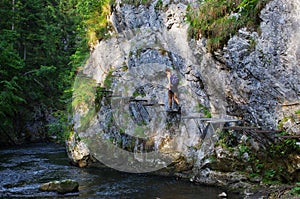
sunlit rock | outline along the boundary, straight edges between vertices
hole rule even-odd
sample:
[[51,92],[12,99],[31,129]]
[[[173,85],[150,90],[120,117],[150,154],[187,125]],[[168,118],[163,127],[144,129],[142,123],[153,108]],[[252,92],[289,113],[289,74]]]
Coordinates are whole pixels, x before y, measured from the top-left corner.
[[88,148],[84,142],[76,140],[75,135],[77,134],[73,133],[72,132],[66,142],[67,148],[67,153],[69,157],[73,164],[77,165],[80,167],[84,167],[88,165],[88,162],[90,158],[90,152]]
[[[293,133],[299,129],[299,123],[294,119],[300,107],[298,102],[300,90],[299,47],[299,3],[295,1],[272,0],[260,14],[262,22],[258,32],[243,28],[230,38],[226,46],[214,53],[208,53],[205,46],[206,38],[196,41],[189,38],[187,32],[189,26],[184,19],[187,6],[187,1],[162,1],[165,10],[156,9],[156,0],[147,5],[133,6],[117,2],[110,18],[117,33],[110,38],[102,41],[95,47],[81,73],[76,78],[73,106],[74,112],[74,132],[67,144],[70,159],[80,166],[86,166],[88,159],[92,157],[108,166],[121,171],[138,173],[159,171],[164,174],[188,178],[192,181],[212,185],[229,186],[234,189],[246,189],[263,179],[254,175],[273,171],[267,159],[269,151],[276,138],[274,131],[269,134],[259,133],[257,129],[275,129],[282,127]],[[167,83],[165,68],[171,68],[180,76],[179,95],[181,112],[166,112],[168,102]],[[285,160],[280,159],[280,166],[288,169],[295,179],[300,179],[296,172],[299,167],[298,155],[287,157],[289,164],[285,164]],[[241,125],[258,128],[241,131],[222,131],[223,127]],[[249,173],[255,174],[249,179]],[[231,118],[235,121],[228,122]]]

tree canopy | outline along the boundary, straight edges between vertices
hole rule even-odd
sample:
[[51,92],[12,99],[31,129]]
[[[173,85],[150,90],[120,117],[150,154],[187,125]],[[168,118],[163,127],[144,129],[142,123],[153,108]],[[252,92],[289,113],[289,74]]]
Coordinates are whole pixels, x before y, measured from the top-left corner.
[[[48,115],[59,116],[59,121],[65,122],[66,115],[65,111],[70,101],[73,79],[77,67],[81,66],[89,54],[89,44],[94,43],[106,37],[109,26],[105,16],[109,13],[111,0],[94,0],[90,1],[80,0],[2,0],[0,4],[0,98],[0,134],[2,142],[16,143],[19,138],[30,138],[27,127],[37,120],[44,120],[40,128],[46,131],[44,123]],[[60,128],[56,129],[58,131],[63,131],[60,124]]]

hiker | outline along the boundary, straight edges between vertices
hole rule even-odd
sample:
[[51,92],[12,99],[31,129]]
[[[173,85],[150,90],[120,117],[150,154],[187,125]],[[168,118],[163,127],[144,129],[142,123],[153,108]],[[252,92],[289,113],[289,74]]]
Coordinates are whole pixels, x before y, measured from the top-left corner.
[[172,106],[173,100],[173,98],[179,109],[178,89],[179,79],[175,73],[172,73],[171,69],[169,68],[167,68],[165,72],[166,72],[168,80],[168,86],[167,84],[168,92],[168,109],[171,110],[172,110]]

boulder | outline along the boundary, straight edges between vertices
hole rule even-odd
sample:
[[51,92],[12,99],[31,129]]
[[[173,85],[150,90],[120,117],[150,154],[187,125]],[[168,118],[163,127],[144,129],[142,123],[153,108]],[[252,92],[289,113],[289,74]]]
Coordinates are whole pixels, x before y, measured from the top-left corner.
[[68,179],[68,180],[57,181],[53,181],[40,185],[39,190],[43,191],[56,192],[64,194],[64,193],[77,192],[78,192],[79,183],[76,181]]

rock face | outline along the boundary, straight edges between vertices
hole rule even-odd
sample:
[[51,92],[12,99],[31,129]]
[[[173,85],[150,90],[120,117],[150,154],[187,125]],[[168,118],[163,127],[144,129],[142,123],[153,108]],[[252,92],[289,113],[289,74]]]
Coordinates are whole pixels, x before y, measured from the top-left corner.
[[[263,10],[260,16],[262,20],[259,33],[242,29],[228,41],[228,45],[223,49],[213,54],[207,53],[205,47],[205,38],[199,41],[189,40],[187,35],[188,25],[185,21],[185,12],[189,1],[173,1],[163,0],[136,7],[116,1],[110,19],[116,31],[111,38],[100,42],[91,53],[90,57],[82,72],[78,76],[74,86],[74,127],[75,133],[67,145],[70,158],[76,163],[88,157],[94,157],[105,164],[121,171],[134,172],[146,172],[160,170],[161,173],[183,177],[206,184],[229,186],[236,188],[244,188],[258,179],[250,179],[246,173],[260,172],[257,168],[259,163],[251,164],[253,150],[261,158],[260,151],[269,147],[274,141],[274,136],[257,135],[252,132],[241,134],[236,132],[220,133],[224,125],[237,125],[237,120],[248,126],[262,127],[264,129],[277,128],[279,122],[286,129],[294,128],[294,133],[299,133],[295,111],[299,110],[300,84],[300,69],[299,65],[300,49],[300,21],[299,17],[300,3],[296,0],[287,1],[273,0]],[[180,77],[179,94],[181,112],[166,112],[167,96],[165,68],[171,68]],[[289,170],[293,180],[299,178],[299,158],[290,157],[294,163]],[[209,115],[215,120],[203,119]]]
[[[299,15],[299,2],[293,1],[288,2],[282,1],[271,1],[261,13],[261,18],[262,22],[260,27],[261,31],[260,35],[242,30],[228,42],[228,46],[224,54],[227,73],[225,93],[229,103],[228,109],[231,114],[240,115],[241,113],[246,121],[264,126],[275,127],[279,119],[283,118],[286,112],[281,105],[290,102],[299,101],[300,82],[299,73],[299,58],[300,54],[299,47],[300,42]],[[299,103],[298,106],[290,107],[294,110],[299,110]]]
[[70,134],[69,138],[66,142],[66,144],[68,147],[67,155],[68,153],[69,158],[72,162],[74,165],[78,165],[80,167],[84,167],[88,165],[88,163],[90,152],[88,148],[84,142],[76,140],[75,135],[73,132],[72,134]]

